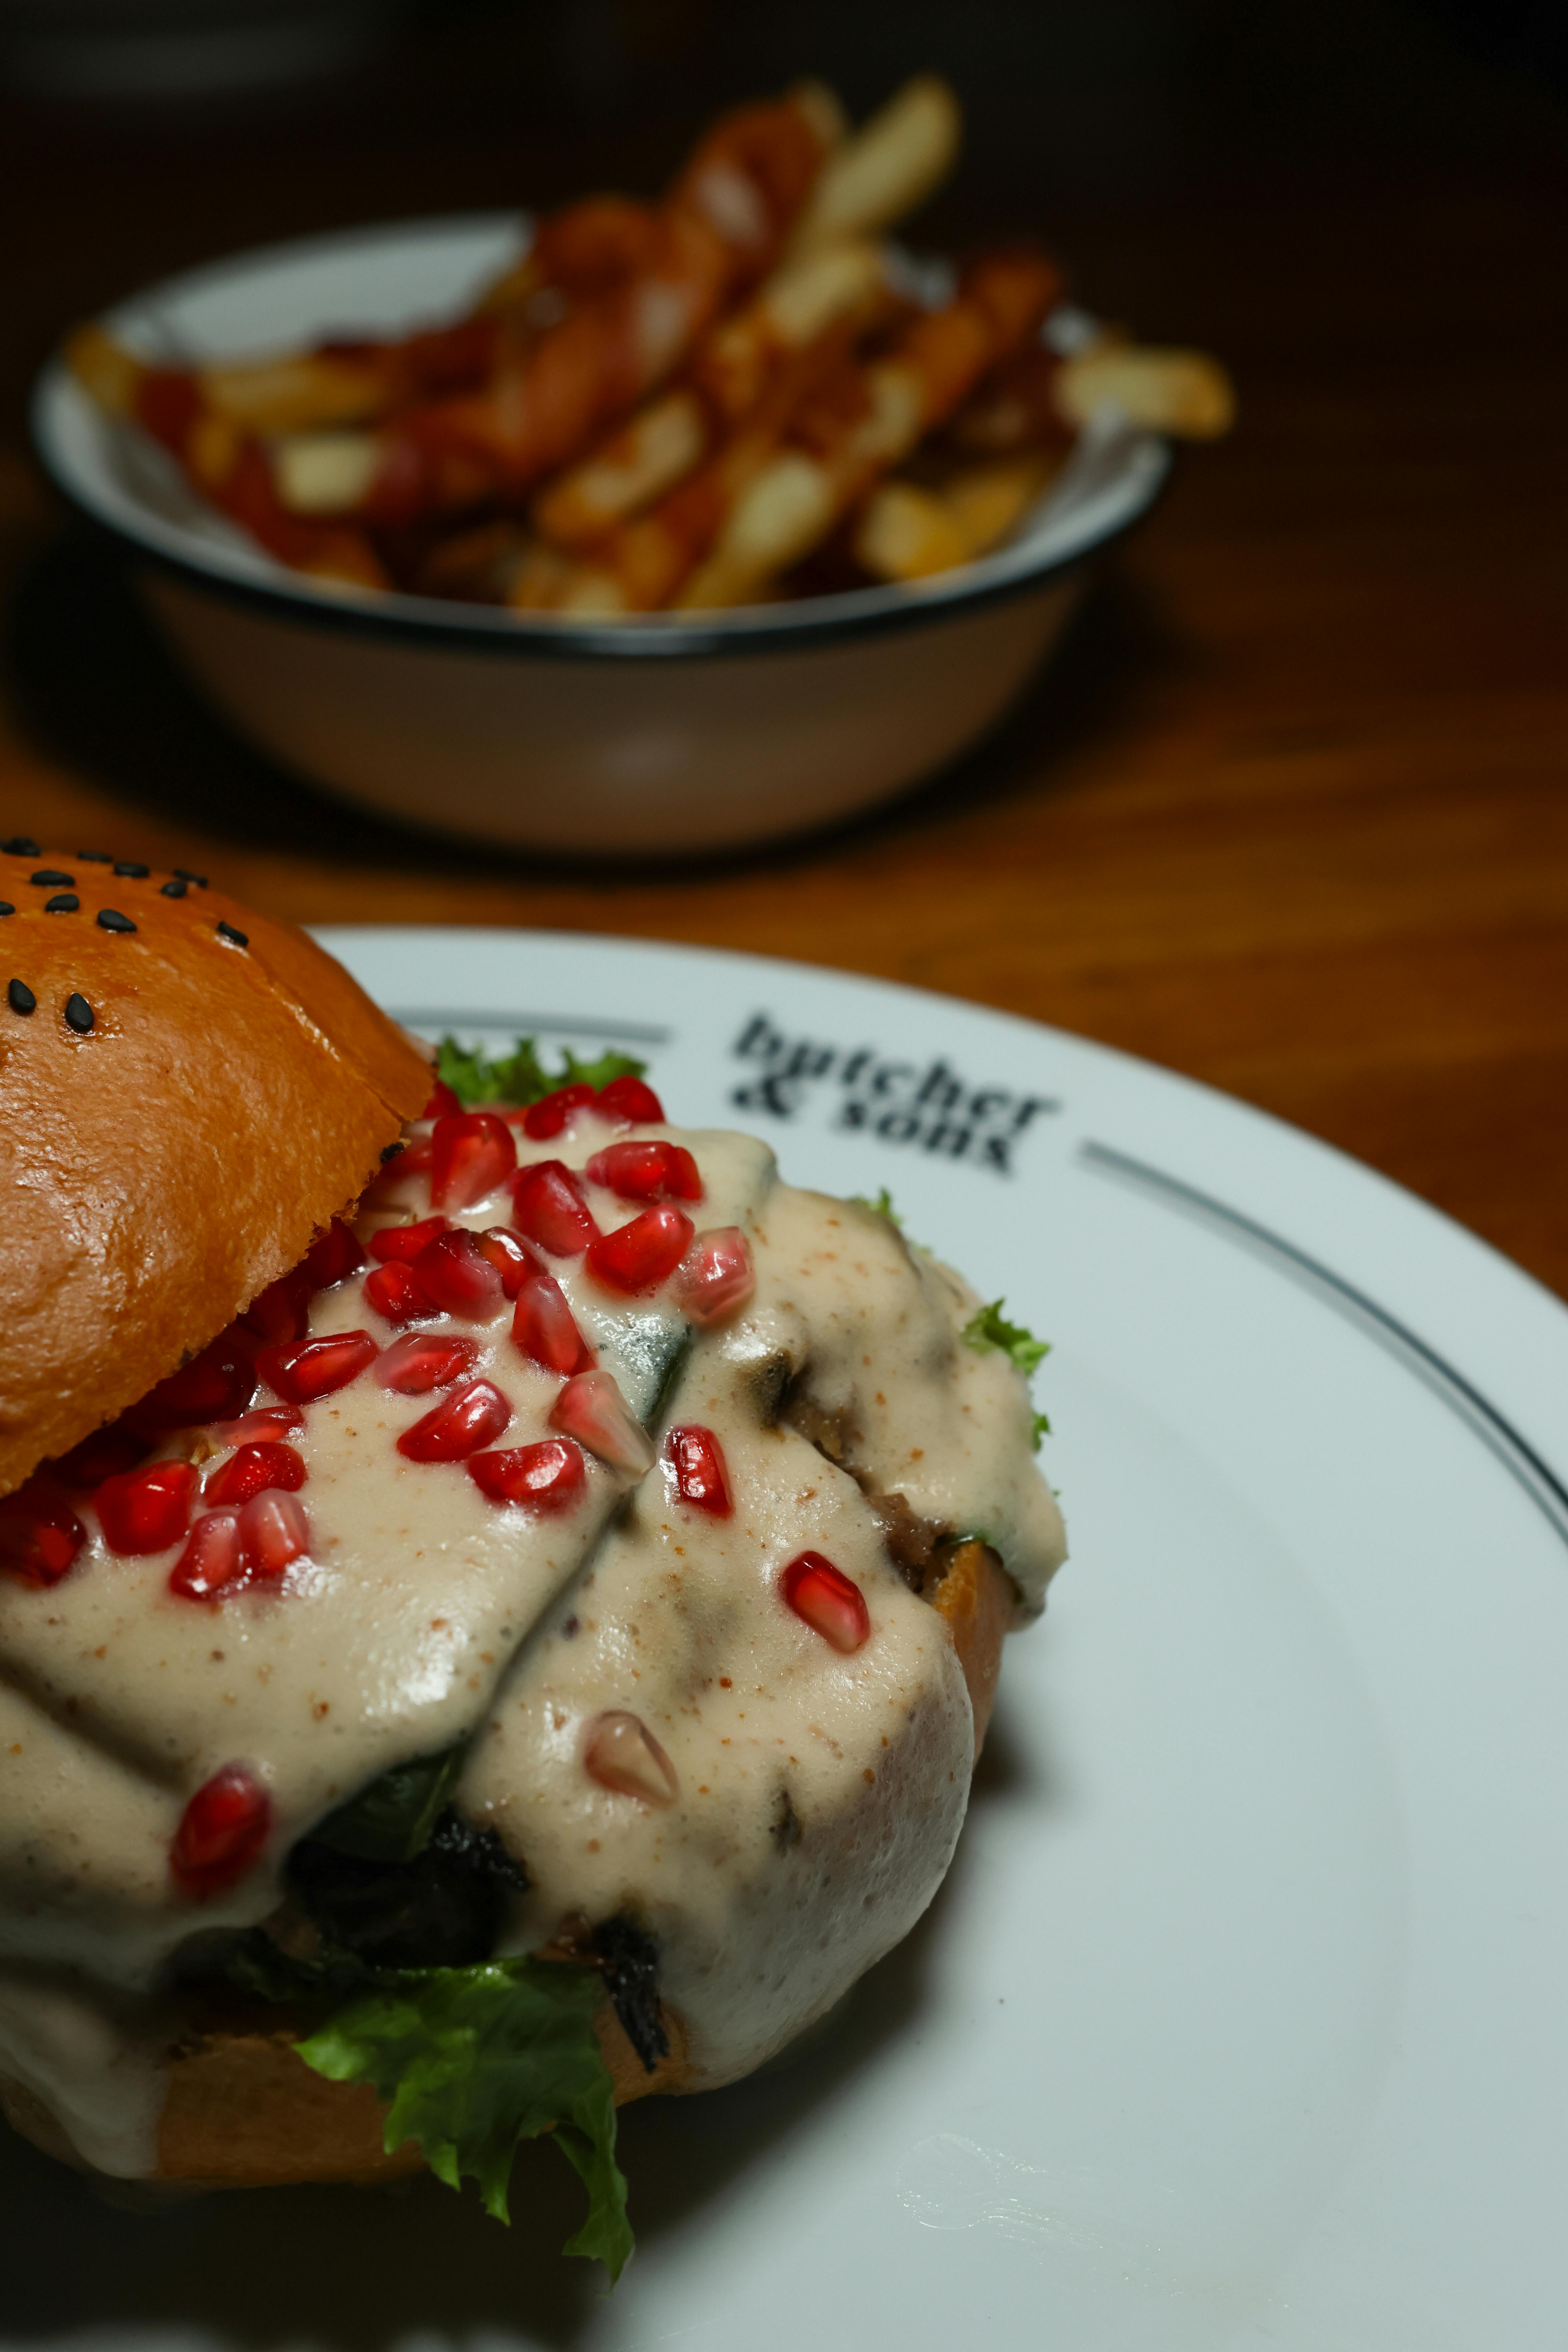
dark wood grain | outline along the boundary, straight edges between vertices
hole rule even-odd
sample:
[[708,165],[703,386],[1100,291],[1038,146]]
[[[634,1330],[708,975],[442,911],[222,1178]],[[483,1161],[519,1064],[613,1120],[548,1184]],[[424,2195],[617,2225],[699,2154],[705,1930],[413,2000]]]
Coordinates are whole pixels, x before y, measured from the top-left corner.
[[[1250,169],[1245,185],[1179,175],[1169,200],[1064,198],[1051,222],[1100,310],[1222,351],[1238,376],[1243,424],[1228,445],[1190,455],[1159,512],[1090,588],[1060,657],[999,735],[971,761],[900,805],[836,836],[712,866],[605,873],[403,836],[330,803],[232,742],[180,686],[101,555],[66,536],[23,456],[17,415],[0,472],[0,536],[11,593],[0,780],[4,821],[65,848],[91,835],[126,854],[212,868],[237,893],[299,919],[529,924],[736,945],[901,979],[1058,1024],[1191,1073],[1305,1126],[1415,1188],[1568,1295],[1568,179],[1553,162],[1551,100],[1486,80],[1484,153],[1452,156],[1443,138],[1392,173]],[[111,291],[74,205],[28,260],[30,360],[72,310]],[[191,254],[184,152],[151,170],[139,241],[114,227],[116,282],[151,277]],[[203,250],[255,233],[257,193],[216,176]],[[310,162],[315,217],[359,213],[384,192]],[[468,173],[452,201],[497,194]],[[1518,165],[1504,132],[1518,105]]]

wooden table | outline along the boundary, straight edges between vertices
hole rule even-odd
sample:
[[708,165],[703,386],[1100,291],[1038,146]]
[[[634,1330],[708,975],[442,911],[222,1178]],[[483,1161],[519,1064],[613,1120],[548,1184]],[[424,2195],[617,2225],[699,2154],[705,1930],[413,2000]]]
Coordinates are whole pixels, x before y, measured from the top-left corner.
[[[212,162],[200,216],[175,201],[191,162],[153,154],[140,184],[68,176],[37,127],[20,170],[57,171],[61,203],[26,263],[30,323],[15,363],[0,484],[0,540],[14,593],[0,754],[3,821],[65,850],[91,835],[121,854],[210,869],[240,896],[301,920],[527,924],[733,945],[906,980],[1051,1022],[1166,1063],[1300,1122],[1420,1191],[1568,1295],[1568,523],[1563,283],[1568,282],[1568,176],[1542,162],[1542,95],[1518,94],[1532,139],[1521,165],[1502,133],[1460,169],[1433,152],[1380,178],[1256,169],[1245,193],[1192,183],[1169,201],[1058,203],[1049,225],[1102,311],[1224,352],[1238,377],[1244,421],[1229,444],[1191,455],[1160,510],[1094,586],[1054,667],[983,752],[912,799],[833,837],[707,866],[608,873],[403,837],[292,782],[223,735],[184,691],[100,555],[66,537],[21,451],[21,375],[66,319],[123,286],[277,226],[415,208],[380,149],[348,194],[348,166],[312,162],[289,206],[268,211],[251,177]],[[500,199],[500,165],[450,172],[448,202]],[[1488,82],[1493,130],[1513,100]]]

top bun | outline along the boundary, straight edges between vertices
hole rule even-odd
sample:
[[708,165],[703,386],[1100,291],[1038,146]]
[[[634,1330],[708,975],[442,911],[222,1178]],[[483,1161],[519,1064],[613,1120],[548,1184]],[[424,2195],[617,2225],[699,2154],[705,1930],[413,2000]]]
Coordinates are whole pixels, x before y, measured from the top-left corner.
[[298,1264],[317,1233],[360,1193],[384,1150],[425,1105],[431,1081],[426,1061],[339,966],[299,930],[252,912],[189,873],[156,874],[132,861],[41,852],[29,841],[0,843],[0,1187],[6,1225],[5,1314],[0,1330],[0,1496],[131,1404],[215,1337],[263,1287]]

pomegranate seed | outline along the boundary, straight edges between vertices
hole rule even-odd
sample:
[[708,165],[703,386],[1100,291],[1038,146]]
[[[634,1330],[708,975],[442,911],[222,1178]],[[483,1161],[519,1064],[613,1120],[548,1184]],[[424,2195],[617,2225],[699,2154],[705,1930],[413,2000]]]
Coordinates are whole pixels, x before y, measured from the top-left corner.
[[365,1253],[353,1233],[340,1219],[332,1219],[325,1234],[313,1243],[302,1262],[301,1271],[307,1276],[312,1293],[332,1287],[363,1266],[366,1262]]
[[133,1429],[156,1437],[174,1429],[232,1417],[247,1410],[258,1384],[252,1352],[233,1325],[178,1370],[158,1384],[124,1416]]
[[641,1295],[653,1291],[673,1272],[684,1255],[694,1234],[691,1220],[682,1212],[669,1205],[647,1210],[628,1223],[597,1239],[589,1246],[585,1261],[588,1270],[603,1284],[626,1295]]
[[197,1790],[185,1808],[171,1848],[171,1869],[183,1893],[198,1900],[227,1889],[247,1874],[260,1853],[271,1828],[271,1804],[266,1793],[245,1766],[234,1762],[223,1768]]
[[395,1262],[375,1267],[365,1278],[362,1290],[367,1304],[385,1320],[396,1326],[437,1314],[439,1310],[409,1265]]
[[177,1597],[205,1601],[244,1580],[248,1566],[240,1532],[239,1514],[233,1510],[217,1510],[197,1518],[169,1579],[169,1588]]
[[584,1761],[589,1775],[604,1788],[660,1809],[671,1805],[679,1795],[679,1784],[673,1765],[658,1742],[637,1716],[621,1709],[600,1714],[591,1727],[584,1746]]
[[521,1352],[549,1370],[568,1376],[591,1370],[596,1360],[581,1335],[560,1284],[547,1273],[533,1276],[519,1292],[511,1328],[512,1339]]
[[606,1186],[622,1198],[652,1202],[667,1200],[700,1200],[703,1189],[695,1160],[686,1148],[662,1140],[626,1141],[612,1145],[590,1158],[585,1172],[590,1181]]
[[125,1472],[142,1462],[151,1449],[151,1442],[118,1421],[100,1428],[52,1465],[55,1474],[68,1486],[79,1491],[91,1491],[107,1477]]
[[627,1074],[613,1080],[595,1097],[595,1109],[605,1119],[628,1123],[664,1123],[665,1114],[658,1097],[640,1078]]
[[471,1370],[480,1353],[476,1341],[456,1337],[408,1334],[393,1342],[379,1359],[375,1375],[382,1387],[400,1394],[423,1394],[449,1384]]
[[490,1112],[458,1113],[438,1118],[433,1132],[432,1201],[439,1210],[456,1210],[470,1207],[489,1195],[514,1171],[517,1161],[515,1142],[510,1130],[500,1117]]
[[595,1090],[584,1084],[575,1083],[554,1090],[528,1108],[521,1117],[521,1123],[527,1135],[535,1140],[549,1139],[562,1131],[578,1111],[595,1101]]
[[415,1139],[384,1166],[363,1195],[363,1206],[372,1207],[382,1206],[395,1199],[405,1183],[428,1175],[433,1166],[434,1151],[431,1137]]
[[178,1461],[162,1461],[104,1481],[93,1497],[105,1543],[116,1555],[136,1557],[163,1551],[185,1534],[197,1475],[190,1464]]
[[474,1234],[459,1227],[438,1235],[424,1248],[406,1272],[440,1311],[471,1320],[486,1319],[502,1307],[505,1294],[501,1273],[481,1249]]
[[305,1404],[348,1385],[374,1360],[378,1351],[376,1340],[361,1328],[265,1350],[258,1360],[260,1370],[272,1387],[289,1403]]
[[552,1440],[504,1451],[479,1453],[468,1459],[467,1471],[489,1499],[500,1504],[526,1505],[535,1510],[554,1513],[573,1507],[586,1488],[586,1474],[583,1454],[575,1444],[561,1440]]
[[806,1551],[796,1557],[784,1570],[782,1582],[784,1600],[793,1612],[839,1652],[847,1654],[858,1649],[870,1635],[870,1620],[861,1590],[819,1552]]
[[302,1458],[291,1445],[276,1442],[244,1444],[204,1482],[203,1501],[216,1507],[238,1507],[267,1489],[274,1488],[295,1492],[305,1484],[307,1473]]
[[632,1414],[612,1374],[598,1368],[570,1378],[557,1395],[549,1417],[551,1425],[577,1439],[587,1450],[610,1465],[640,1476],[651,1466],[655,1453],[645,1430]]
[[207,1433],[215,1444],[224,1448],[287,1439],[303,1425],[303,1414],[291,1405],[256,1410],[233,1421],[211,1424]]
[[304,1337],[309,1328],[309,1310],[311,1286],[304,1267],[300,1265],[266,1287],[251,1302],[239,1319],[246,1329],[265,1341],[279,1343]]
[[396,1449],[407,1459],[422,1462],[457,1461],[491,1444],[509,1425],[512,1412],[507,1399],[493,1383],[479,1379],[455,1391],[399,1436]]
[[247,1501],[239,1514],[239,1537],[247,1569],[257,1578],[270,1580],[282,1577],[289,1567],[309,1554],[309,1523],[304,1510],[292,1494],[269,1489]]
[[405,1226],[384,1228],[372,1237],[370,1246],[371,1254],[381,1262],[411,1262],[431,1240],[449,1229],[448,1221],[442,1216],[434,1215]]
[[444,1081],[437,1077],[433,1083],[431,1094],[420,1116],[423,1119],[436,1120],[447,1116],[461,1113],[462,1106],[459,1096]]
[[524,1282],[535,1272],[542,1271],[542,1262],[534,1248],[508,1227],[493,1226],[476,1233],[473,1237],[480,1252],[500,1274],[503,1295],[510,1299],[516,1297]]
[[672,1428],[666,1449],[675,1471],[677,1490],[680,1500],[716,1517],[727,1517],[732,1514],[733,1505],[723,1453],[715,1433],[700,1425]]
[[514,1180],[512,1191],[515,1222],[524,1235],[555,1256],[578,1255],[598,1234],[598,1228],[584,1199],[579,1178],[559,1160],[548,1160],[522,1168]]
[[51,1494],[42,1483],[32,1480],[0,1502],[0,1573],[38,1590],[57,1584],[70,1570],[87,1539],[87,1530],[64,1498]]
[[698,1234],[691,1249],[679,1269],[674,1287],[676,1298],[689,1318],[701,1327],[721,1321],[750,1301],[755,1291],[755,1275],[750,1249],[741,1227],[710,1229]]

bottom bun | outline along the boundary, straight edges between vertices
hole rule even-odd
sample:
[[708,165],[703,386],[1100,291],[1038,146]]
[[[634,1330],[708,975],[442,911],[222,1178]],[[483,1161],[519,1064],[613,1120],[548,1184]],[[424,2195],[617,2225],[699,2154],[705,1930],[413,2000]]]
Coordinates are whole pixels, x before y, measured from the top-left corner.
[[[157,2180],[213,2187],[269,2186],[313,2181],[375,2184],[424,2169],[424,2157],[412,2140],[388,2153],[384,2145],[384,2110],[368,2084],[333,2083],[299,2059],[293,2042],[310,2027],[278,2010],[251,2009],[193,2017],[188,2035],[171,2053],[165,2102],[159,2127]],[[972,1702],[977,1759],[992,1711],[1004,1636],[1016,1617],[1017,1594],[992,1550],[976,1540],[958,1547],[931,1601],[953,1642]],[[607,2000],[594,2021],[619,2105],[654,2093],[680,2093],[693,2088],[683,2021],[668,2007],[662,2010],[669,2051],[650,2072],[637,2056]],[[50,2108],[26,2088],[0,2075],[0,2106],[14,2127],[47,2153],[80,2167],[81,2160]]]

